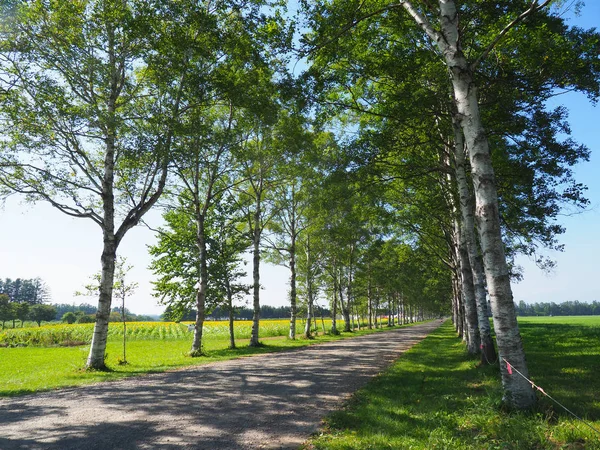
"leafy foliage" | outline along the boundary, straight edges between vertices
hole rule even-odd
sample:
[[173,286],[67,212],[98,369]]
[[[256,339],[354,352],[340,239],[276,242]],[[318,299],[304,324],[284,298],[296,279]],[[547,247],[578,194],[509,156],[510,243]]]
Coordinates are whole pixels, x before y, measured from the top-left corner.
[[14,280],[7,278],[4,280],[0,280],[0,294],[6,294],[12,302],[20,303],[37,304],[43,303],[49,300],[50,296],[49,288],[47,286],[41,278],[29,279],[24,279],[18,278]]
[[30,307],[29,313],[29,318],[34,321],[40,326],[42,321],[53,321],[56,316],[56,309],[50,305],[45,305],[37,304]]

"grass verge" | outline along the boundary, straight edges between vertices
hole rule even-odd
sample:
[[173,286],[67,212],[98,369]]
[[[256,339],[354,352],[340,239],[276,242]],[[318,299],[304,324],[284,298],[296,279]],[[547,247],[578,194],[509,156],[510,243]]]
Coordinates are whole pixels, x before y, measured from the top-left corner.
[[111,371],[87,371],[83,370],[89,349],[89,345],[77,347],[26,347],[0,348],[0,397],[20,395],[66,387],[120,379],[125,377],[158,372],[247,356],[280,351],[377,332],[385,332],[389,327],[376,330],[364,330],[336,335],[318,335],[311,339],[302,339],[290,340],[285,337],[266,337],[261,340],[263,346],[248,348],[249,339],[240,339],[236,341],[238,348],[232,350],[228,349],[229,339],[204,339],[203,350],[206,356],[192,358],[186,355],[191,345],[191,337],[165,340],[153,339],[128,341],[127,346],[127,365],[119,364],[122,354],[122,342],[118,339],[110,340],[107,345],[107,365]]
[[[523,449],[600,449],[600,436],[545,399],[541,399],[535,410],[526,413],[505,411],[501,406],[501,389],[497,366],[477,367],[477,361],[467,355],[451,324],[447,323],[399,359],[390,369],[376,378],[352,398],[344,409],[328,416],[323,430],[304,445],[304,449]],[[523,322],[520,327],[525,342],[529,368],[535,382],[560,401],[600,429],[600,327],[571,323],[547,323]]]

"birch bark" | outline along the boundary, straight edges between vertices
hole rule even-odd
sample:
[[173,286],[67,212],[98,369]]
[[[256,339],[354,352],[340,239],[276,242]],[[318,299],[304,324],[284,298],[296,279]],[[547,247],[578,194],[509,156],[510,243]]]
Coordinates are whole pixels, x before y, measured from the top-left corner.
[[256,208],[254,213],[253,234],[253,311],[254,309],[253,320],[249,345],[251,347],[259,346],[259,332],[260,310],[260,246],[262,226],[261,225],[261,200],[260,195],[257,195],[256,200]]
[[338,293],[337,284],[337,277],[335,274],[335,267],[334,265],[333,285],[333,289],[332,312],[332,321],[331,332],[334,336],[339,334],[337,327],[337,291]]
[[289,263],[291,275],[290,280],[290,320],[289,339],[295,339],[296,335],[297,305],[296,270],[296,238],[295,221],[292,221],[291,238],[291,242],[289,250]]
[[475,229],[473,197],[470,191],[466,174],[463,135],[458,122],[454,120],[455,138],[454,154],[456,179],[458,190],[462,221],[461,226],[468,254],[468,258],[472,273],[472,279],[477,310],[477,314],[481,345],[482,364],[492,364],[496,359],[496,353],[491,333],[487,303],[485,284],[485,276],[482,258],[478,250]]
[[234,318],[233,295],[233,291],[230,284],[229,277],[225,277],[225,283],[226,291],[228,306],[229,332],[230,342],[229,349],[236,349],[235,339],[234,328]]
[[314,290],[313,269],[312,264],[313,266],[312,257],[310,243],[310,238],[307,236],[305,248],[306,262],[306,277],[307,299],[307,314],[304,333],[304,338],[311,338],[311,326],[313,318]]
[[467,349],[468,353],[475,355],[480,352],[480,336],[473,278],[471,267],[465,241],[464,236],[460,231],[460,224],[456,219],[454,224],[455,230],[458,261],[460,269],[460,275],[461,291],[465,312],[465,334],[467,342]]
[[527,378],[528,371],[516,317],[499,221],[498,200],[488,141],[480,116],[476,86],[471,69],[461,48],[459,37],[459,20],[456,5],[453,0],[439,0],[441,32],[436,31],[425,18],[408,1],[402,4],[419,25],[437,45],[442,54],[449,71],[454,93],[454,101],[471,163],[476,209],[475,213],[483,256],[484,266],[492,307],[493,318],[501,364],[501,373],[504,392],[504,400],[508,405],[520,409],[530,408],[535,402],[535,394],[531,385],[522,377],[509,373],[504,358]]
[[205,234],[205,216],[200,210],[198,203],[196,203],[196,243],[199,253],[199,261],[198,266],[199,278],[196,293],[196,301],[197,315],[194,329],[194,333],[192,347],[190,353],[191,356],[200,356],[202,353],[202,347],[203,325],[205,318],[206,293],[208,284],[207,253]]

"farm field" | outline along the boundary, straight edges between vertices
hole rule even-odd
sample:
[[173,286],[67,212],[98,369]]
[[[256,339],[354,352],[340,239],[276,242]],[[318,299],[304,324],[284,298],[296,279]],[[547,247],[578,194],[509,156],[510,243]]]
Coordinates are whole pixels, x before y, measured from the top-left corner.
[[[11,329],[7,329],[0,332],[0,346],[52,346],[76,342],[91,343],[94,323],[85,324],[49,324],[41,327],[35,326]],[[187,328],[194,322],[126,322],[127,341],[144,340],[169,340],[191,339],[192,334]],[[289,328],[289,319],[267,320],[261,320],[260,337],[274,337],[287,335]],[[203,335],[209,340],[226,340],[229,336],[228,321],[205,321]],[[235,321],[235,338],[245,339],[250,338],[252,321]],[[123,325],[119,322],[109,322],[108,339],[122,342],[123,332]],[[304,328],[302,321],[298,320],[297,325],[297,333],[302,333]],[[324,323],[326,329],[331,328],[331,320],[327,319]],[[317,324],[320,330],[321,324],[320,320]]]
[[[107,365],[112,369],[108,372],[83,370],[88,351],[88,345],[70,346],[60,346],[55,344],[66,341],[90,340],[92,328],[90,324],[56,325],[9,330],[0,333],[0,345],[11,343],[13,347],[0,347],[0,396],[9,396],[116,379],[146,373],[156,372],[255,354],[271,352],[368,333],[366,330],[343,333],[339,336],[321,335],[309,340],[299,338],[295,341],[287,339],[289,320],[261,320],[260,336],[265,345],[257,348],[247,348],[251,321],[236,322],[236,342],[239,348],[232,350],[228,349],[228,322],[206,322],[204,345],[205,357],[191,358],[186,355],[191,345],[192,333],[187,330],[187,324],[153,322],[127,323],[127,365],[118,365],[122,352],[122,324],[110,323],[107,350]],[[297,335],[301,337],[301,321],[298,321]],[[326,329],[330,327],[330,321],[325,321]]]
[[[452,325],[448,322],[400,358],[397,363],[354,396],[344,409],[328,417],[323,433],[309,441],[305,449],[378,449],[382,448],[413,449],[449,448],[458,449],[600,449],[600,435],[538,392],[539,403],[533,412],[507,412],[501,405],[501,388],[497,365],[489,367],[478,367],[478,361],[465,353],[464,344],[457,338]],[[519,317],[531,379],[550,395],[589,423],[593,428],[600,429],[600,317]]]

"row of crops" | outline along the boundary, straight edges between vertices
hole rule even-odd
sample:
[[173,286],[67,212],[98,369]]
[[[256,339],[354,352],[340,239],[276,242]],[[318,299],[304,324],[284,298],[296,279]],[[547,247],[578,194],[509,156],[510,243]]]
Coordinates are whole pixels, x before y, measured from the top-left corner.
[[[57,324],[33,328],[8,329],[0,332],[0,346],[48,346],[82,344],[87,344],[91,342],[94,324]],[[188,328],[191,322],[182,323],[164,322],[127,322],[126,327],[126,335],[128,340],[168,340],[191,339],[192,333]],[[279,320],[261,320],[259,333],[260,337],[287,336],[289,329],[289,319]],[[227,321],[211,321],[204,324],[203,334],[206,339],[222,340],[229,339],[229,326]],[[251,333],[252,321],[236,321],[234,329],[235,337],[240,339],[249,338]],[[109,340],[121,340],[123,336],[123,323],[110,322],[108,333]],[[303,333],[303,321],[297,321],[297,333]],[[330,327],[330,321],[326,321],[325,326]]]

